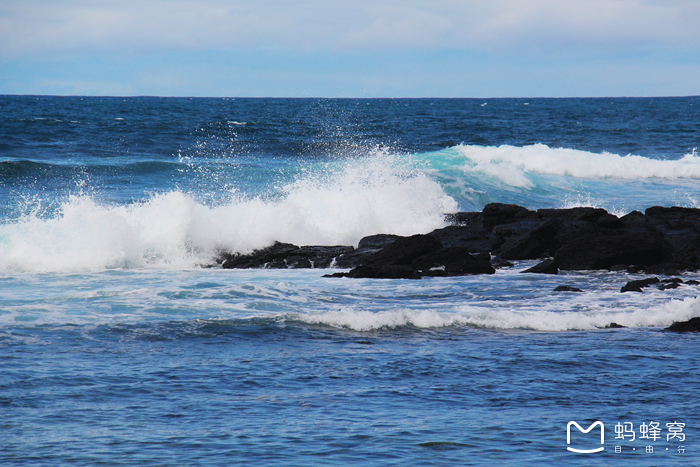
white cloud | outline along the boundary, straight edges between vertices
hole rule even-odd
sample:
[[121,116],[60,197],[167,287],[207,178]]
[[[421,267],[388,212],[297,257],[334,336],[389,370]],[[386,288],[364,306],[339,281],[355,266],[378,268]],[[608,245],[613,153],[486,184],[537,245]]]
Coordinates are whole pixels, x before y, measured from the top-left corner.
[[42,0],[11,0],[0,3],[0,55],[5,57],[40,56],[59,53],[144,52],[168,50],[224,50],[254,48],[302,51],[353,51],[434,48],[478,49],[493,52],[511,52],[531,49],[580,48],[676,47],[697,48],[700,43],[700,2],[696,0],[408,0],[400,2],[385,0],[290,1],[260,0],[253,2],[214,0],[133,1],[69,0],[58,2]]

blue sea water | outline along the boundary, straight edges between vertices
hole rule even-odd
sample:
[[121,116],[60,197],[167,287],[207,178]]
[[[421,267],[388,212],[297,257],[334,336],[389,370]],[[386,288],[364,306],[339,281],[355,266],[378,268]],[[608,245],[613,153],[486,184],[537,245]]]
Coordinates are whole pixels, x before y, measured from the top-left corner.
[[[668,324],[700,315],[697,286],[621,294],[620,287],[638,275],[622,272],[566,272],[554,277],[519,273],[533,263],[519,262],[492,275],[410,280],[331,279],[321,270],[225,270],[206,267],[219,250],[246,252],[280,241],[298,244],[355,245],[365,235],[425,233],[445,225],[445,213],[480,209],[489,202],[517,203],[529,208],[597,206],[619,215],[654,205],[699,207],[700,197],[700,98],[512,99],[226,99],[0,96],[0,466],[58,465],[356,465],[653,466],[700,465],[699,336],[663,332]],[[573,427],[567,445],[567,424],[576,420],[583,429],[603,421],[603,445],[597,427],[586,434]],[[583,293],[553,292],[558,284],[579,287]],[[576,454],[566,448],[605,449],[595,454]],[[604,328],[614,321],[626,328]]]

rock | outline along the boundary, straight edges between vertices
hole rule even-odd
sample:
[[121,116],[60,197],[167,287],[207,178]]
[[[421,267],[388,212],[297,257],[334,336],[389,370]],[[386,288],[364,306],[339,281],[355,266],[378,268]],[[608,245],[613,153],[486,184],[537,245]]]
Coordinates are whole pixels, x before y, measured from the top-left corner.
[[604,327],[604,329],[612,329],[621,328],[625,328],[625,326],[612,322]]
[[654,206],[645,210],[645,215],[650,218],[654,219],[673,220],[683,220],[700,221],[700,209],[674,206],[675,207],[666,207]]
[[344,255],[351,254],[355,248],[348,246],[303,246],[296,250],[291,251],[286,258],[287,267],[292,268],[326,268],[330,267],[334,260]]
[[508,260],[517,260],[536,259],[549,256],[549,242],[554,235],[551,231],[556,229],[560,221],[554,219],[550,219],[518,238],[512,238],[500,249],[496,251],[499,256]]
[[513,267],[515,265],[514,264],[508,261],[504,260],[497,256],[493,256],[491,259],[491,265],[495,268],[497,269],[509,267]]
[[555,292],[582,292],[584,291],[578,288],[566,285],[561,285],[563,286],[559,286],[554,289]]
[[218,260],[222,268],[229,269],[268,268],[272,269],[287,268],[328,268],[337,257],[354,252],[354,247],[344,246],[307,246],[301,247],[286,243],[276,242],[269,247],[257,250],[249,254],[239,254],[221,253]]
[[364,237],[359,241],[357,249],[359,250],[366,249],[374,249],[379,250],[388,246],[400,237],[398,235],[384,234],[375,235]]
[[595,226],[608,229],[617,229],[624,228],[625,224],[618,217],[613,215],[606,212],[606,213],[599,217],[595,222]]
[[652,265],[669,261],[672,255],[672,247],[659,232],[638,229],[620,231],[614,229],[604,233],[599,231],[593,234],[575,238],[557,250],[554,257],[559,267],[564,270],[584,270],[607,269],[616,264]]
[[650,265],[643,266],[644,272],[648,274],[663,275],[676,275],[680,274],[682,270],[686,270],[685,266],[676,263],[670,262],[672,263],[665,263]]
[[497,225],[511,223],[530,218],[539,219],[537,212],[531,211],[521,206],[513,204],[491,203],[484,207],[483,212],[482,225],[480,226],[490,231]]
[[253,253],[244,255],[238,254],[222,253],[219,258],[222,268],[227,269],[231,269],[260,268],[265,267],[271,263],[277,267],[281,264],[285,264],[284,261],[289,254],[294,251],[299,249],[298,246],[286,243],[275,242],[274,244],[268,247],[254,251]]
[[445,216],[445,220],[448,224],[453,225],[467,225],[481,227],[483,226],[483,213],[479,212],[456,212],[458,213],[446,214]]
[[423,276],[446,276],[480,274],[492,274],[496,272],[491,263],[489,253],[471,254],[470,248],[460,247],[453,247],[451,248],[444,248],[440,250],[420,257],[412,262],[413,267],[420,271]]
[[628,292],[632,291],[637,292],[642,292],[642,289],[651,285],[661,283],[657,276],[650,278],[639,280],[631,281],[626,284],[621,288],[621,292]]
[[471,226],[449,226],[444,228],[435,230],[428,234],[441,242],[445,248],[460,247],[467,248],[472,253],[489,253],[497,248],[502,242],[495,235],[483,228]]
[[675,322],[665,329],[665,330],[673,332],[683,333],[690,332],[700,332],[700,317],[694,317],[687,321],[679,322]]
[[419,271],[412,265],[413,261],[423,256],[443,249],[443,245],[436,239],[428,235],[415,235],[410,237],[400,237],[388,246],[370,256],[359,266],[346,273],[346,277],[361,278],[408,278],[415,279],[421,277]]
[[492,233],[500,239],[504,244],[504,249],[515,243],[519,239],[528,234],[542,224],[541,219],[526,219],[510,223],[497,225],[492,229]]
[[552,259],[548,259],[528,269],[520,272],[523,273],[531,273],[554,274],[558,274],[559,270],[556,261]]
[[597,221],[602,216],[608,214],[606,210],[600,208],[584,207],[574,207],[576,208],[562,209],[541,209],[537,210],[537,213],[541,219],[545,220],[551,218],[566,218],[576,220],[584,221],[592,223]]

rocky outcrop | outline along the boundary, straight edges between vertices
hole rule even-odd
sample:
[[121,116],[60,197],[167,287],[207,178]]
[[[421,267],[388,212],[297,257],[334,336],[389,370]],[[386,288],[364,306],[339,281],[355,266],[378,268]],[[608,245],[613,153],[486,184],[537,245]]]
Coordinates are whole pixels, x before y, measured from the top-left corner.
[[641,289],[651,286],[651,285],[660,283],[660,279],[657,277],[648,278],[639,280],[629,281],[621,288],[621,292],[643,292],[643,290]]
[[[355,253],[355,248],[347,246],[307,246],[301,247],[286,243],[275,242],[272,246],[255,251],[249,254],[234,254],[222,252],[217,259],[222,268],[227,269],[270,268],[276,269],[285,268],[329,268],[338,258]],[[357,258],[360,263],[361,259]]]
[[369,257],[359,266],[346,273],[337,273],[331,276],[336,277],[369,278],[384,278],[395,279],[399,278],[416,279],[427,276],[445,276],[475,274],[491,274],[495,272],[490,263],[490,257],[489,253],[472,254],[470,248],[462,246],[445,247],[438,239],[431,235],[415,235],[410,237],[401,237],[397,239],[390,245]]
[[694,317],[687,321],[679,322],[675,322],[664,330],[681,333],[694,332],[700,332],[700,317]]
[[[700,209],[673,207],[651,207],[644,212],[634,211],[620,218],[600,208],[542,209],[535,211],[512,204],[491,203],[480,212],[461,212],[445,216],[450,225],[427,234],[408,237],[386,234],[373,235],[362,239],[357,246],[298,246],[285,243],[277,243],[249,254],[221,253],[215,261],[224,268],[325,268],[332,267],[352,270],[338,275],[353,277],[406,278],[494,273],[493,267],[511,267],[510,261],[539,259],[544,261],[523,272],[555,274],[562,270],[585,270],[604,269],[667,275],[700,268]],[[680,286],[678,282],[661,285],[666,289]],[[629,290],[641,290],[642,286],[630,286]]]

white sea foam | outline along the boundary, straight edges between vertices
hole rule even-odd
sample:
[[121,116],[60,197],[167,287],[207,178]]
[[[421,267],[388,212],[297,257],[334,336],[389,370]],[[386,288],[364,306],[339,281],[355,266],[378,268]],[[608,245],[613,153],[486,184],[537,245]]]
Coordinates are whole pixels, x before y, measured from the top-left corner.
[[656,160],[634,155],[621,156],[608,153],[594,153],[572,149],[552,148],[542,144],[520,147],[506,145],[489,147],[466,145],[459,145],[454,148],[463,160],[462,170],[473,172],[480,172],[494,177],[508,185],[524,188],[533,187],[533,182],[526,174],[531,173],[566,176],[591,179],[646,179],[650,178],[671,179],[700,179],[700,158],[695,151],[678,160]]
[[453,326],[466,326],[499,330],[520,329],[543,331],[590,330],[603,328],[613,322],[629,328],[642,327],[665,327],[677,321],[684,321],[696,316],[700,316],[700,297],[672,301],[644,309],[635,308],[630,310],[604,309],[577,312],[544,310],[540,309],[496,308],[472,305],[459,307],[456,311],[448,312],[424,309],[399,309],[375,312],[347,308],[319,313],[293,315],[293,319],[312,324],[322,324],[362,331],[409,326],[420,328],[437,328]]
[[247,252],[270,245],[274,240],[296,244],[355,245],[364,236],[377,233],[411,234],[428,231],[444,226],[444,213],[457,211],[457,203],[444,193],[437,183],[418,171],[410,171],[390,158],[348,161],[342,168],[309,174],[282,188],[280,197],[273,199],[232,195],[228,203],[217,206],[207,206],[196,201],[193,196],[177,191],[157,195],[145,202],[117,206],[101,205],[89,196],[74,196],[63,203],[57,217],[47,219],[31,214],[15,223],[0,225],[0,273],[99,270],[107,268],[158,267],[187,267],[209,259],[217,249],[224,248],[234,251]]

